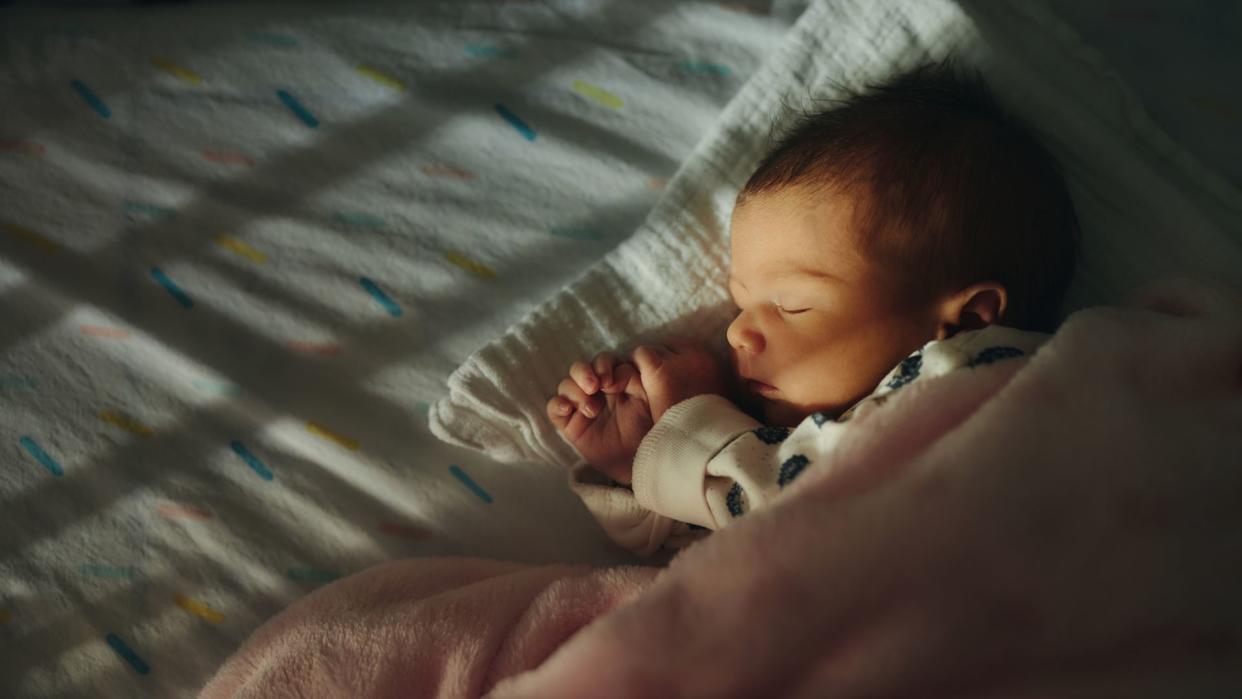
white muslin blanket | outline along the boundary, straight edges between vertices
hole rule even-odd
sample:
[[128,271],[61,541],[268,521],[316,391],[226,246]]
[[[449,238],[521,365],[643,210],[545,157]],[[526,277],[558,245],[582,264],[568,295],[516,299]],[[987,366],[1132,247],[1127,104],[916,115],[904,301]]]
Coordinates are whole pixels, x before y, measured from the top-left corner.
[[449,394],[430,408],[430,429],[442,440],[479,450],[503,462],[538,461],[570,466],[578,457],[548,422],[543,408],[572,361],[674,332],[719,346],[731,306],[723,283],[727,266],[727,226],[735,194],[769,143],[773,126],[813,101],[836,96],[949,53],[979,68],[1006,105],[1034,125],[1062,162],[1084,228],[1083,255],[1065,310],[1121,298],[1127,290],[1171,272],[1218,280],[1242,281],[1242,197],[1232,186],[1187,155],[1154,124],[1129,90],[1073,32],[1037,2],[952,2],[945,0],[820,0],[807,9],[778,50],[739,93],[671,181],[663,197],[637,232],[575,281],[555,294],[502,336],[476,352],[448,379]]

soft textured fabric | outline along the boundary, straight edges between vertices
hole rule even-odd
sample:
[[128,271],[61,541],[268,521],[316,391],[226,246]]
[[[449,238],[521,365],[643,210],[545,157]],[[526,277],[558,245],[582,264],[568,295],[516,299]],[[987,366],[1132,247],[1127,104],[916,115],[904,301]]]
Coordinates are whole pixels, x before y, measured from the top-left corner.
[[636,567],[604,568],[564,565],[536,566],[480,559],[442,558],[402,561],[380,565],[314,592],[270,620],[223,666],[200,695],[201,699],[357,698],[476,697],[490,689],[501,678],[533,669],[585,624],[629,599],[658,573],[656,569]]
[[636,601],[590,625],[536,670],[497,687],[493,697],[878,697],[1234,697],[1242,692],[1242,465],[1242,298],[1173,283],[1148,292],[1137,308],[1098,308],[1077,313],[1029,362],[1003,362],[913,385],[894,394],[887,407],[850,423],[833,468],[806,473],[780,500],[684,551]]
[[726,286],[728,222],[735,194],[771,142],[771,134],[803,109],[820,107],[843,93],[951,53],[982,70],[1004,104],[1036,129],[1061,162],[1084,229],[1083,259],[1067,302],[1067,310],[1119,299],[1138,285],[1170,273],[1242,282],[1242,194],[1185,153],[1158,128],[1112,70],[1039,2],[1024,0],[966,0],[959,5],[947,0],[818,0],[804,13],[781,47],[741,91],[670,182],[665,194],[639,230],[580,278],[548,299],[502,336],[476,352],[449,378],[449,394],[432,407],[429,424],[436,435],[449,442],[479,450],[501,461],[541,461],[571,467],[577,455],[546,419],[545,404],[572,361],[676,333],[722,347],[719,338],[731,312]]
[[1077,312],[1029,361],[1001,361],[915,383],[892,394],[886,404],[844,423],[831,466],[808,471],[770,504],[681,552],[666,570],[519,566],[495,562],[451,560],[401,562],[330,585],[267,624],[219,673],[205,697],[476,696],[496,682],[490,697],[833,697],[1231,697],[1242,691],[1242,556],[1242,298],[1178,282],[1149,291],[1135,306]]

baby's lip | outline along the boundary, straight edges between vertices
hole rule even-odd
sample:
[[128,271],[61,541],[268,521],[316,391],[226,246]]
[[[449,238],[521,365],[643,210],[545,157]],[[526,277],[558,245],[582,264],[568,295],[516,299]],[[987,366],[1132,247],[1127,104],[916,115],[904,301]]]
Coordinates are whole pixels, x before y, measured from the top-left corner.
[[741,383],[749,390],[754,393],[775,392],[777,389],[773,386],[754,377],[747,371],[748,367],[744,367],[736,353],[731,357],[734,369]]
[[776,387],[756,379],[747,379],[747,385],[753,392],[761,394],[769,394],[779,392]]

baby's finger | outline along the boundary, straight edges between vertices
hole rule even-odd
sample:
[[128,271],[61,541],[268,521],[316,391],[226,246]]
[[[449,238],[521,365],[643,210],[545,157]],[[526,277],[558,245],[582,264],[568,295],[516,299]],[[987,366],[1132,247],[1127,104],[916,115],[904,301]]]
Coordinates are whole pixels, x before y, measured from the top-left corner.
[[647,373],[656,371],[664,362],[664,351],[657,347],[649,345],[644,345],[637,348],[633,353],[632,358],[640,373]]
[[565,378],[559,384],[557,390],[558,397],[568,401],[575,409],[584,403],[588,399],[587,395],[573,378]]
[[548,417],[551,423],[559,430],[563,431],[568,426],[574,412],[574,405],[569,401],[557,395],[549,400],[546,407]]
[[570,368],[569,375],[583,392],[588,395],[596,393],[599,389],[599,381],[592,367],[584,361],[575,361]]
[[646,393],[641,381],[638,369],[633,364],[627,363],[621,363],[616,368],[614,372],[616,386],[627,395],[645,400],[647,400]]
[[558,387],[558,396],[570,402],[576,411],[581,412],[586,418],[593,418],[600,414],[605,402],[602,396],[593,396],[587,395],[573,378],[565,378]]
[[620,390],[616,385],[614,379],[614,369],[616,362],[616,355],[611,352],[604,352],[599,354],[594,358],[593,363],[594,372],[600,381],[601,388],[607,393],[616,393]]

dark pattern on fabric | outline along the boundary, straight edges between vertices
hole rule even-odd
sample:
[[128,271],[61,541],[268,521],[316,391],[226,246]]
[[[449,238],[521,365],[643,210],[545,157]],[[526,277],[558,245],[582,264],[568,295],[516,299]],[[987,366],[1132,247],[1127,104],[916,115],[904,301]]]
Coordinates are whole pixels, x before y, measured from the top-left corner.
[[803,470],[810,463],[806,456],[799,454],[791,457],[784,462],[781,467],[778,479],[778,486],[783,487],[794,480]]
[[809,416],[813,420],[817,427],[822,427],[823,424],[832,421],[827,414],[823,412],[815,412]]
[[919,376],[922,364],[922,358],[921,354],[915,354],[903,360],[897,370],[897,374],[888,382],[887,387],[894,390],[902,387],[916,379]]
[[776,427],[764,426],[753,430],[754,434],[767,445],[777,444],[785,440],[790,433],[790,429],[785,427]]
[[726,497],[726,504],[731,515],[736,518],[742,516],[744,513],[742,505],[742,500],[743,492],[740,484],[735,482]]
[[971,368],[1025,355],[1023,351],[1017,348],[1008,346],[997,346],[988,348],[982,351],[966,365]]

